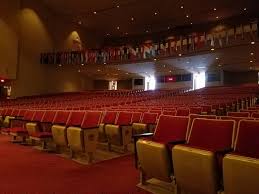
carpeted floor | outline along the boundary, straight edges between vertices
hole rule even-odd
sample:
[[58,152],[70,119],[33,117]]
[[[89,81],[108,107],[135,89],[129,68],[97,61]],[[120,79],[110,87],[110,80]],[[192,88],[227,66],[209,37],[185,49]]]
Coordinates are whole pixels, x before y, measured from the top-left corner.
[[33,148],[10,143],[10,137],[6,136],[0,135],[0,193],[3,194],[80,194],[132,194],[148,194],[143,190],[135,186],[138,184],[138,173],[134,166],[133,156],[127,156],[102,162],[87,166],[79,164],[69,159],[63,158],[56,155],[42,152]]

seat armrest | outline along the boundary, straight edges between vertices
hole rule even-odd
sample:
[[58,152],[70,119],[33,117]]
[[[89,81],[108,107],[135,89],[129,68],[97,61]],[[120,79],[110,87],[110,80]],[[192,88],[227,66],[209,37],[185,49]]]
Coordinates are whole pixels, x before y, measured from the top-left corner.
[[186,140],[177,140],[173,141],[167,143],[169,144],[175,145],[180,144],[185,144],[186,142]]
[[142,133],[144,134],[139,134],[133,135],[133,138],[136,139],[143,137],[150,137],[154,135],[154,133]]
[[225,148],[221,150],[217,150],[216,153],[217,154],[224,155],[230,152],[234,151],[233,148]]

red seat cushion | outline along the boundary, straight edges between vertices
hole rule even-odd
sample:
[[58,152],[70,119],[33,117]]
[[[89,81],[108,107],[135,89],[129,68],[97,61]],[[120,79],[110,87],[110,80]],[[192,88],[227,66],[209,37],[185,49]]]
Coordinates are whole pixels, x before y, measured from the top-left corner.
[[15,133],[28,133],[28,131],[22,127],[13,127],[15,128],[10,128],[10,132]]

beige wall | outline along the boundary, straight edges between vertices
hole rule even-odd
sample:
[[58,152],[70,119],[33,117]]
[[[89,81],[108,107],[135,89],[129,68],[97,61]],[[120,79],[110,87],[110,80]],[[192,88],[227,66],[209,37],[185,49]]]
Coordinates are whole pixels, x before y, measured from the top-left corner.
[[17,16],[19,8],[19,1],[17,0],[6,1],[8,0],[5,1],[1,1],[0,10],[0,78],[8,78],[15,79],[16,77],[17,56],[18,46],[18,37]]
[[[8,77],[16,80],[11,83],[12,87],[12,97],[24,96],[41,94],[50,92],[75,91],[89,89],[93,89],[93,82],[90,78],[77,73],[78,66],[57,68],[59,66],[53,66],[40,64],[40,52],[50,52],[56,50],[70,50],[75,47],[73,39],[79,41],[82,47],[97,47],[103,42],[96,33],[90,32],[75,23],[73,23],[67,19],[53,13],[44,6],[40,1],[30,0],[25,0],[21,1],[21,7],[19,10],[19,0],[12,0],[13,6],[8,0],[4,0],[3,5],[1,1],[0,16],[0,37],[7,37],[5,42],[0,44],[0,65],[11,64],[11,68],[6,69],[1,66],[0,77],[8,70]],[[19,27],[18,29],[14,29],[9,23]],[[19,56],[17,61],[17,51]],[[18,64],[17,69],[16,64]]]

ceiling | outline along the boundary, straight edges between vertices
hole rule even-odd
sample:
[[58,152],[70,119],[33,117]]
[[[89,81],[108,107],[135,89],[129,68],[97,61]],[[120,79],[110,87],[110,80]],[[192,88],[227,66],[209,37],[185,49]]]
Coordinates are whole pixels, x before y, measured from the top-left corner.
[[75,22],[91,30],[93,30],[107,37],[111,36],[116,37],[144,34],[171,30],[175,27],[189,25],[202,24],[225,19],[236,16],[243,16],[256,13],[258,12],[259,3],[258,0],[218,0],[216,1],[200,0],[148,0],[69,0],[42,0],[49,8],[57,13],[70,18]]

